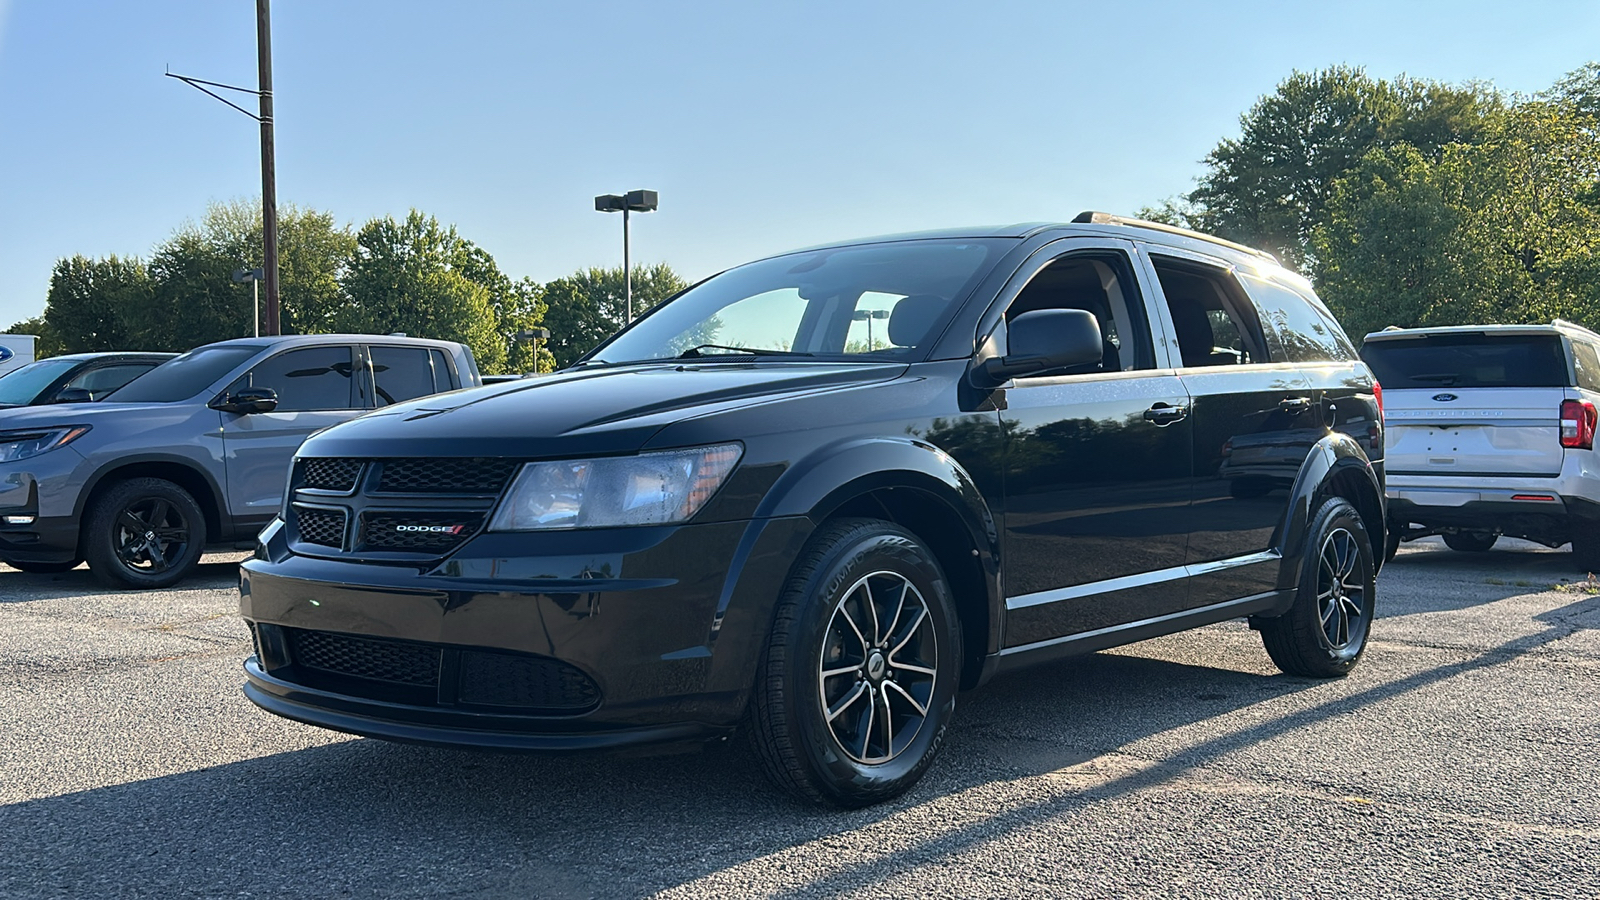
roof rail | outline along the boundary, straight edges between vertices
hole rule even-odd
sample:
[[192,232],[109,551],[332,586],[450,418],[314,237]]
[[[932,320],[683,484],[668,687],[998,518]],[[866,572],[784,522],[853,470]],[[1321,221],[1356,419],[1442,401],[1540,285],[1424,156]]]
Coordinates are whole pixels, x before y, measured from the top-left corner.
[[1127,217],[1096,211],[1083,211],[1071,220],[1074,224],[1106,224],[1145,228],[1217,244],[1241,252],[1266,259],[1278,264],[1279,260],[1269,252],[1250,247],[1197,231],[1163,223]]
[[1577,323],[1559,318],[1553,318],[1550,324],[1555,327],[1564,327],[1579,330],[1597,337],[1600,337],[1595,331]]

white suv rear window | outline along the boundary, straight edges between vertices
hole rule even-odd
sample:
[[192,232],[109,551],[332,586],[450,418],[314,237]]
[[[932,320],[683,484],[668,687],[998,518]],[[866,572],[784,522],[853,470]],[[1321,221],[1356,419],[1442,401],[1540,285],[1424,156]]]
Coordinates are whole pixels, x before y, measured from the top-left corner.
[[1369,341],[1360,352],[1385,389],[1459,387],[1567,387],[1569,374],[1560,338],[1552,334],[1523,334],[1451,333]]

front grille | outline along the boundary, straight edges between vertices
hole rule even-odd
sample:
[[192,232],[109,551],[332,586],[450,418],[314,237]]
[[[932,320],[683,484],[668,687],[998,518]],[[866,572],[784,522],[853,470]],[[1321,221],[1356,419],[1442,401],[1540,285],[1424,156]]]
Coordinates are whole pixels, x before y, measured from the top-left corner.
[[308,458],[301,460],[301,486],[314,489],[347,492],[354,491],[363,461],[357,459],[335,458]]
[[360,547],[367,550],[386,550],[442,552],[452,549],[473,536],[482,524],[483,518],[481,513],[368,512],[362,516]]
[[413,458],[382,460],[378,491],[397,493],[447,493],[498,494],[505,486],[518,467],[517,461],[500,458]]
[[335,548],[342,548],[346,526],[346,512],[342,509],[331,509],[305,506],[296,504],[295,513],[297,537],[300,542]]
[[440,649],[430,645],[297,629],[286,629],[294,662],[300,666],[340,676],[416,686],[436,685],[439,673]]
[[459,697],[461,703],[509,707],[574,710],[590,708],[599,700],[599,690],[595,682],[577,668],[556,659],[469,650],[461,652]]

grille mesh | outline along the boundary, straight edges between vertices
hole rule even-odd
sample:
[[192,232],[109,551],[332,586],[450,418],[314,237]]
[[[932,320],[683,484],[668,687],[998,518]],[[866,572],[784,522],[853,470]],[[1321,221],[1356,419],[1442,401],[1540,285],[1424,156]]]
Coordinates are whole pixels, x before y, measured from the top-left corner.
[[500,458],[453,458],[431,459],[386,459],[382,464],[378,491],[399,493],[464,493],[487,494],[500,492],[518,467],[517,461]]
[[296,523],[299,541],[334,548],[342,548],[346,524],[346,512],[341,509],[324,509],[296,505]]
[[598,703],[600,692],[594,681],[574,666],[555,659],[466,650],[461,653],[459,699],[463,703],[509,707],[561,710],[585,709]]
[[[364,549],[442,551],[454,548],[474,535],[482,524],[482,515],[477,513],[368,513],[363,516],[361,545]],[[408,527],[435,528],[459,528],[459,532],[401,530]]]
[[287,629],[293,659],[298,665],[337,675],[415,686],[432,686],[438,682],[440,651],[436,646],[357,637],[327,632]]
[[363,461],[356,459],[330,458],[309,458],[301,460],[302,472],[302,486],[309,488],[345,492],[354,491]]

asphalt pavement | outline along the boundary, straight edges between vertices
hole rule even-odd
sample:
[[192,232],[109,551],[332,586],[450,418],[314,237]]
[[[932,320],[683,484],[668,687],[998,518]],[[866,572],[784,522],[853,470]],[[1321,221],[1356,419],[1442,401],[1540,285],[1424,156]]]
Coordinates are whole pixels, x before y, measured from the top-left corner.
[[0,897],[836,897],[1600,897],[1600,598],[1574,586],[1570,554],[1511,540],[1485,554],[1452,553],[1435,540],[1407,546],[1381,577],[1374,641],[1353,675],[1331,683],[1278,675],[1244,623],[1229,623],[1009,675],[962,697],[950,740],[928,777],[901,800],[853,813],[801,807],[769,788],[741,743],[667,757],[529,757],[414,747],[349,737],[277,719],[255,709],[239,692],[247,636],[237,616],[233,557],[211,558],[198,576],[173,591],[122,594],[97,588],[85,569],[53,577],[0,569]]

